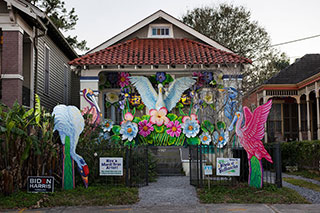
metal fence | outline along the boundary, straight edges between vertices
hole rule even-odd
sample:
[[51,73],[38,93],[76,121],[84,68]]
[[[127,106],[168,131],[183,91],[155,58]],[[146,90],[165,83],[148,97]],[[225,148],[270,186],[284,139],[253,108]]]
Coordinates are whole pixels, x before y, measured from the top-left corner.
[[[249,175],[249,168],[246,150],[239,146],[226,146],[222,149],[218,149],[211,145],[200,145],[198,146],[189,146],[189,160],[190,180],[190,184],[200,188],[209,182],[214,184],[235,185],[240,182],[247,182]],[[280,144],[278,143],[266,147],[266,149],[272,158],[273,163],[271,163],[262,158],[263,171],[263,182],[266,183],[275,184],[278,188],[282,187],[281,155]],[[218,176],[216,170],[216,166],[217,158],[240,158],[240,176]],[[204,175],[204,165],[212,165],[212,175]]]
[[[82,155],[88,164],[90,170],[89,179],[89,184],[95,185],[100,184],[114,186],[130,186],[128,187],[137,186],[143,186],[148,185],[149,181],[149,170],[151,166],[149,162],[152,158],[150,157],[149,150],[148,146],[127,147],[123,146],[105,146],[103,147],[96,147],[100,149],[96,149],[94,157],[92,151],[86,155],[84,154]],[[123,176],[106,176],[100,175],[99,163],[99,159],[106,157],[112,157],[123,158]],[[82,180],[78,174],[76,180],[77,184],[82,185]]]

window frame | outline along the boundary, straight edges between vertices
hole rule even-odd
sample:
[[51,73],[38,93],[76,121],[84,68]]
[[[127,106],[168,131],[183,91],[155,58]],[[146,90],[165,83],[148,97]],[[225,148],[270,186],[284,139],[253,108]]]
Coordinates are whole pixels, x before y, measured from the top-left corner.
[[[173,29],[172,24],[151,24],[149,25],[148,34],[148,38],[172,38],[174,37],[173,33]],[[153,35],[153,29],[167,29],[169,30],[169,34],[167,35]]]

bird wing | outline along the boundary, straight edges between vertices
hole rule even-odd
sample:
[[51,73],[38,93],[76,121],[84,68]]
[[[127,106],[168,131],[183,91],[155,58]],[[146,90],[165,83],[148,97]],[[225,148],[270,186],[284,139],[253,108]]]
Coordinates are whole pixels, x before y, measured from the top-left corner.
[[272,106],[272,100],[269,100],[266,104],[262,105],[255,109],[252,115],[250,120],[246,121],[246,126],[244,127],[244,131],[243,131],[247,138],[256,139],[256,141],[260,141],[263,138],[264,134],[264,124],[266,123],[268,115]]
[[135,86],[139,93],[144,104],[150,109],[155,109],[155,106],[158,96],[150,81],[149,82],[148,78],[141,76],[133,76],[129,77],[131,83]]
[[175,79],[170,85],[168,91],[168,95],[166,96],[164,101],[167,109],[170,111],[175,107],[177,102],[180,100],[181,96],[185,90],[189,89],[196,81],[194,78],[190,77],[180,77],[182,78]]
[[245,116],[245,127],[247,127],[249,122],[252,118],[252,114],[251,110],[247,107],[245,107],[247,106],[243,107],[243,111]]

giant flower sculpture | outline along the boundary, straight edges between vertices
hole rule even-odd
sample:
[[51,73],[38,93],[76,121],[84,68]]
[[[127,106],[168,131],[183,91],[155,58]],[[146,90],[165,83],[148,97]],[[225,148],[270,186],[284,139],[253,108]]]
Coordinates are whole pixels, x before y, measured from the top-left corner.
[[111,120],[110,119],[106,119],[104,122],[103,129],[104,132],[110,132],[113,126],[114,122]]
[[227,143],[229,139],[229,132],[228,130],[224,131],[222,128],[220,131],[220,135],[216,130],[213,134],[214,140],[214,142],[218,148],[223,148]]
[[124,140],[129,139],[127,140],[131,141],[136,137],[138,130],[138,126],[137,124],[130,121],[126,121],[121,124],[120,134],[122,134],[122,140]]
[[198,134],[200,130],[200,126],[196,120],[194,120],[186,119],[184,123],[182,124],[183,132],[186,136],[188,138],[194,137]]
[[170,128],[167,131],[168,134],[172,137],[179,137],[181,133],[181,126],[179,122],[180,121],[171,121],[167,124],[167,128]]
[[142,120],[144,121],[140,121],[139,124],[139,134],[143,136],[144,137],[148,136],[148,134],[149,136],[151,132],[155,130],[154,129],[151,123],[146,120]]
[[119,82],[118,82],[121,88],[122,88],[129,85],[129,73],[123,72],[122,71],[119,75]]
[[149,113],[151,117],[150,118],[150,123],[153,124],[157,124],[155,125],[160,126],[164,124],[167,125],[170,121],[168,117],[166,116],[168,111],[167,110],[165,107],[162,107],[162,108],[158,110],[154,109],[150,110]]
[[202,143],[202,144],[207,145],[209,145],[211,141],[211,137],[209,133],[208,132],[204,132],[200,135],[200,139]]

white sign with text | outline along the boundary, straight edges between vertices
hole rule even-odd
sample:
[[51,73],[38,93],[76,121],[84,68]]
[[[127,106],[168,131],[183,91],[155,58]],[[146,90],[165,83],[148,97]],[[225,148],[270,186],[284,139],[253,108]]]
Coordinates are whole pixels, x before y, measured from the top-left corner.
[[99,161],[100,172],[100,176],[123,176],[123,158],[107,157],[101,157]]
[[216,174],[222,176],[240,176],[240,158],[217,158],[217,161]]

